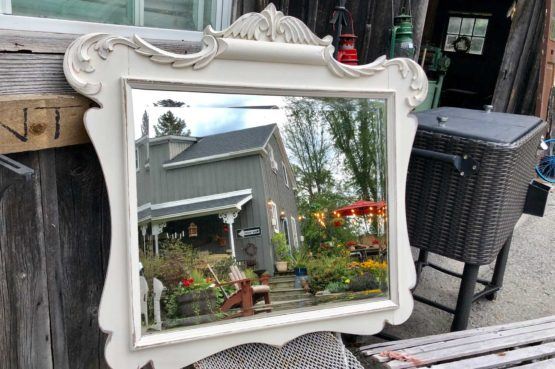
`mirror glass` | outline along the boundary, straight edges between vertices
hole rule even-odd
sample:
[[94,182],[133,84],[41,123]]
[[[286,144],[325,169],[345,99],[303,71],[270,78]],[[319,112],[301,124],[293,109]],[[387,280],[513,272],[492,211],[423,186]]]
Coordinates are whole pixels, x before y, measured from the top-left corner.
[[274,315],[388,298],[388,234],[386,128],[386,99],[249,95],[215,93],[152,91],[135,89],[132,94],[135,155],[138,231],[137,249],[140,262],[133,271],[140,274],[142,334],[223,323],[230,320],[253,319]]

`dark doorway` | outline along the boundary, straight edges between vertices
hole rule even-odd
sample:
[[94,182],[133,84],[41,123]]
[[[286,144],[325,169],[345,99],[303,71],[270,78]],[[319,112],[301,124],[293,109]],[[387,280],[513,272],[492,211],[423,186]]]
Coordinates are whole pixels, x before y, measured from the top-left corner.
[[508,13],[515,0],[431,0],[423,38],[423,43],[440,47],[451,60],[451,64],[445,77],[440,105],[480,109],[485,105],[491,104],[493,95],[511,24]]

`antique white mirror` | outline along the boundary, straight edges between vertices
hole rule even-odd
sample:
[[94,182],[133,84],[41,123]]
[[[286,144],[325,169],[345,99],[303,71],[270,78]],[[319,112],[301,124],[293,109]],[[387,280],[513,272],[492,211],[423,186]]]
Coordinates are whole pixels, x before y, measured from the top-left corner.
[[284,15],[271,5],[262,12],[244,15],[224,31],[205,30],[201,52],[183,55],[162,51],[136,36],[132,39],[103,34],[92,34],[81,37],[71,44],[64,59],[65,76],[75,89],[100,104],[86,113],[85,125],[98,154],[104,173],[110,201],[112,234],[110,260],[100,308],[100,327],[109,335],[105,357],[112,368],[137,368],[150,362],[157,369],[177,369],[229,347],[254,342],[280,346],[298,336],[319,330],[369,335],[380,331],[385,323],[400,324],[408,318],[414,306],[410,292],[415,279],[406,226],[404,205],[406,172],[417,121],[409,113],[427,94],[427,80],[421,68],[410,59],[381,59],[364,66],[347,66],[334,60],[330,37],[319,39],[299,20]]

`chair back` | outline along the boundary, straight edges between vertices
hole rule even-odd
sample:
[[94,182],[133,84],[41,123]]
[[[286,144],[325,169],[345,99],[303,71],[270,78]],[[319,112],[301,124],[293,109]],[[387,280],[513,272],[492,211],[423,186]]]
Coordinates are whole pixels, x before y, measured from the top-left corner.
[[[233,281],[237,281],[241,280],[246,279],[244,272],[239,269],[237,265],[232,265],[230,268],[230,274],[229,272],[230,280]],[[241,287],[239,283],[235,283],[234,285],[237,291],[238,291],[242,288]]]
[[214,271],[209,263],[206,263],[207,266],[217,284],[227,300],[229,297],[228,293],[226,291],[221,285],[220,280],[219,280],[217,275]]

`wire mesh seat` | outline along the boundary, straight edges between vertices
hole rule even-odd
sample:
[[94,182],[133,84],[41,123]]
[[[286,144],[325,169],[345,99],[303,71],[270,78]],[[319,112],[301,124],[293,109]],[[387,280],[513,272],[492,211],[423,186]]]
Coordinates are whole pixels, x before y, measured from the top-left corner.
[[352,353],[347,349],[339,339],[329,332],[317,332],[298,337],[280,348],[264,344],[255,343],[237,346],[218,353],[204,359],[194,364],[195,369],[333,369],[364,369]]

